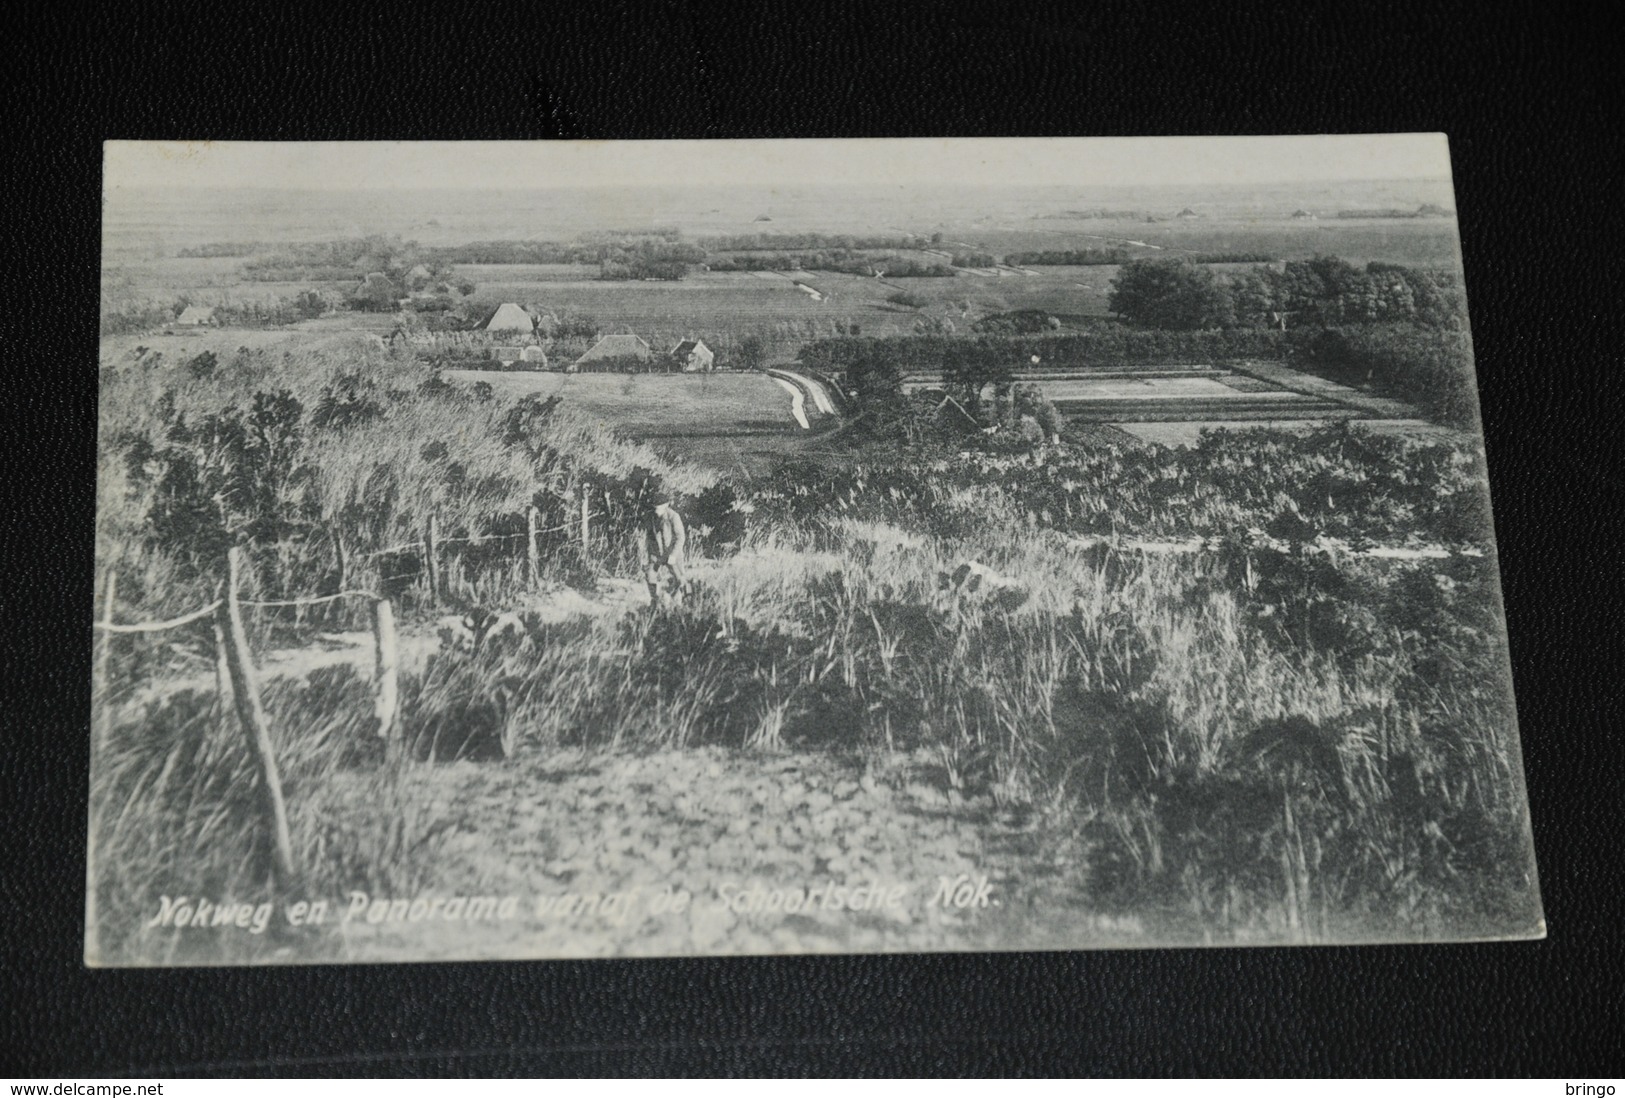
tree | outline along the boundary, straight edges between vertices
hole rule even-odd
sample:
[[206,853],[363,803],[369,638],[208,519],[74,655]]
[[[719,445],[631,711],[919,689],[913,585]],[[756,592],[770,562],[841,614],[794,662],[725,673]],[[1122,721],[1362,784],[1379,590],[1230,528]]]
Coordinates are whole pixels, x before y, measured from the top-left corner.
[[764,342],[759,336],[752,334],[741,339],[737,347],[737,357],[741,368],[745,370],[759,370],[765,361],[766,353]]
[[1048,442],[1059,442],[1064,422],[1056,407],[1036,385],[1018,384],[1013,387],[1007,399],[1001,398],[995,401],[990,418],[999,426],[1003,440],[1019,445],[1030,445]]
[[1230,286],[1235,322],[1244,327],[1269,327],[1272,313],[1278,312],[1282,307],[1279,300],[1277,284],[1279,280],[1277,273],[1271,267],[1257,267],[1236,279]]
[[1179,259],[1137,260],[1124,266],[1113,281],[1108,306],[1113,312],[1132,322],[1146,327],[1185,330],[1224,327],[1234,323],[1230,296],[1207,267]]
[[204,351],[190,360],[187,365],[189,371],[195,379],[206,380],[214,375],[219,365],[217,357],[212,351]]
[[569,311],[567,311],[558,316],[552,330],[553,337],[560,339],[595,339],[599,333],[599,326],[593,318]]
[[382,312],[393,311],[400,297],[400,290],[382,272],[375,272],[367,275],[354,297],[356,307],[365,311]]
[[153,542],[177,554],[185,569],[196,575],[211,575],[229,545],[247,541],[272,542],[286,537],[312,520],[315,501],[303,453],[302,406],[287,390],[256,392],[246,412],[237,403],[192,423],[176,411],[172,392],[159,399],[158,413],[164,427],[160,447],[141,437],[125,455],[132,482],[152,487],[147,520]]
[[306,290],[297,295],[293,304],[295,312],[303,319],[313,319],[321,316],[326,307],[326,302],[320,294],[314,291]]
[[1280,297],[1285,309],[1299,316],[1301,323],[1333,324],[1370,319],[1366,314],[1369,282],[1366,274],[1338,257],[1317,255],[1312,260],[1286,262],[1280,281]]
[[904,368],[898,358],[879,345],[871,345],[853,357],[846,365],[844,373],[845,386],[851,393],[857,406],[863,428],[873,437],[897,437],[905,430],[908,411],[903,389]]
[[1000,342],[978,341],[952,341],[944,350],[943,377],[952,392],[959,397],[961,404],[973,415],[979,414],[982,395],[987,386],[992,385],[998,391],[1007,390],[1013,379],[1014,373],[1012,351]]

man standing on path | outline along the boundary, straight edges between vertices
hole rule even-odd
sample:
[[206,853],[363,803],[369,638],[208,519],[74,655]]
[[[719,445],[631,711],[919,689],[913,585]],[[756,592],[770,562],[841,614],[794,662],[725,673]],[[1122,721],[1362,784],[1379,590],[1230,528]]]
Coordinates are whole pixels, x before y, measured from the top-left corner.
[[680,603],[686,580],[684,569],[684,553],[686,542],[686,529],[682,519],[666,495],[657,495],[643,514],[638,535],[638,550],[639,560],[650,594],[652,604],[658,607],[662,602],[661,596],[667,573],[671,580],[671,602]]

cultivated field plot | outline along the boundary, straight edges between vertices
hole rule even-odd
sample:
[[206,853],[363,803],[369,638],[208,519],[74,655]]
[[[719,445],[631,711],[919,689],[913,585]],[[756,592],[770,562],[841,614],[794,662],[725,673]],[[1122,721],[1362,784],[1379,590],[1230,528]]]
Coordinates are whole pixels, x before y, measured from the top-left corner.
[[792,425],[787,394],[765,376],[716,374],[698,376],[674,374],[621,375],[452,370],[445,373],[447,380],[470,384],[484,380],[502,394],[551,396],[556,394],[572,406],[619,425],[726,432],[732,430],[773,430]]
[[1036,383],[1063,415],[1074,419],[1123,425],[1141,422],[1182,422],[1251,421],[1263,426],[1284,420],[1317,420],[1349,418],[1356,414],[1351,406],[1326,397],[1308,395],[1283,389],[1234,388],[1215,378],[1154,378],[1145,380],[1071,381],[1047,381]]
[[800,427],[792,418],[790,394],[767,376],[722,374],[699,375],[663,374],[627,375],[526,372],[447,371],[444,377],[462,386],[485,381],[501,396],[559,396],[569,408],[578,409],[610,425],[621,437],[646,442],[660,452],[730,473],[764,471],[772,457],[792,453],[828,421],[809,400],[805,406],[811,430]]

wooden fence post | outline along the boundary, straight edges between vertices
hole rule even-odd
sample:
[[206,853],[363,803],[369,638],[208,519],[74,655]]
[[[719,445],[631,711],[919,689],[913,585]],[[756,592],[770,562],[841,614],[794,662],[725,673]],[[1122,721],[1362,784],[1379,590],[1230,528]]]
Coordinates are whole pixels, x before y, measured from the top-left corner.
[[538,540],[539,510],[533,503],[527,510],[527,529],[526,536],[528,581],[533,587],[539,583],[540,567],[540,557]]
[[[343,533],[335,528],[333,537],[338,575],[338,590],[343,591],[349,588],[349,565],[347,549]],[[338,603],[333,603],[333,610],[338,610]]]
[[[111,737],[112,717],[111,649],[114,632],[109,628],[104,628],[98,658],[98,676],[101,695],[101,705],[97,730],[98,738],[98,747],[105,748]],[[116,594],[116,570],[109,568],[103,619],[104,626],[112,626]]]
[[379,598],[373,604],[375,651],[376,655],[375,674],[377,734],[389,744],[397,717],[399,704],[398,677],[398,644],[392,605],[388,598]]
[[440,580],[437,557],[437,520],[435,514],[430,514],[426,521],[424,542],[426,571],[431,605],[438,605],[440,600]]
[[88,814],[86,852],[85,937],[84,958],[86,965],[99,965],[101,958],[99,939],[98,882],[95,854],[95,846],[99,830],[99,816],[93,803]]
[[218,712],[222,719],[225,715],[227,708],[232,704],[233,693],[227,653],[227,641],[218,614],[211,623],[214,643],[216,688]]
[[234,546],[228,550],[226,593],[216,611],[216,619],[226,642],[227,662],[237,713],[251,753],[258,767],[264,811],[271,834],[274,867],[279,883],[285,886],[293,882],[297,875],[292,853],[285,802],[270,736],[269,724],[262,705],[238,599],[238,581],[241,564],[241,548]]
[[[100,964],[99,913],[98,899],[99,879],[96,865],[95,848],[100,829],[100,820],[93,791],[87,815],[85,937],[85,961],[92,964]],[[97,728],[97,740],[92,758],[93,770],[110,741],[112,722],[112,698],[110,652],[113,635],[111,629],[104,628],[97,659],[101,706]],[[116,570],[109,568],[103,622],[107,626],[112,625],[116,594]]]

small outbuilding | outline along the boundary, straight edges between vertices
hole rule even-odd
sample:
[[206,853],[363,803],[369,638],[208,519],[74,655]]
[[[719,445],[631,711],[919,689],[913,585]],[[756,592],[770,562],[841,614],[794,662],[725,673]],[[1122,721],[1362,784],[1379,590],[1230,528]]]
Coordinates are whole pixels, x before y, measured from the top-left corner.
[[528,345],[523,348],[519,359],[524,363],[532,365],[540,369],[546,369],[548,362],[547,356],[540,345]]
[[203,326],[216,324],[215,308],[192,305],[188,305],[174,322],[179,326]]
[[677,369],[684,373],[701,372],[711,372],[714,368],[715,353],[703,341],[696,339],[685,339],[672,348],[670,356]]

